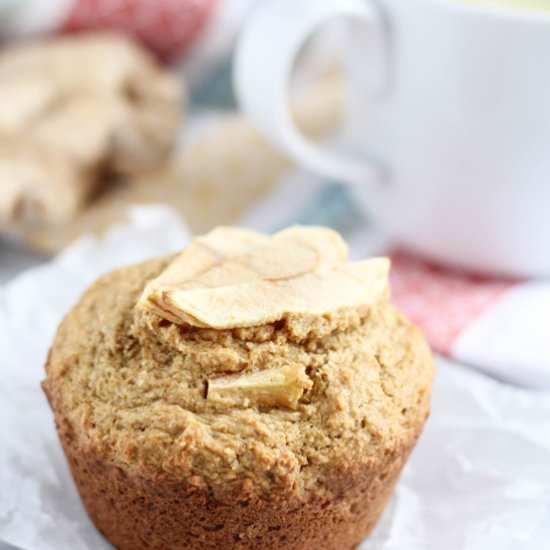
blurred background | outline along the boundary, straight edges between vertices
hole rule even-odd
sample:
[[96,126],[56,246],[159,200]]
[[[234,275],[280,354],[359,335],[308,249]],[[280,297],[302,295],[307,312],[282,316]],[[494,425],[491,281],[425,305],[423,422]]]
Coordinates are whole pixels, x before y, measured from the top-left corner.
[[[145,0],[82,1],[0,2],[2,45],[0,56],[0,281],[7,281],[23,268],[43,262],[83,233],[99,234],[112,224],[125,219],[128,204],[168,203],[179,212],[192,232],[204,232],[216,225],[243,223],[269,230],[310,215],[302,209],[314,190],[304,185],[302,202],[297,196],[277,199],[266,206],[265,201],[293,169],[290,160],[271,146],[250,121],[238,111],[231,80],[233,50],[238,31],[254,6],[255,0],[177,0],[153,2]],[[342,80],[338,70],[338,28],[313,43],[303,57],[294,109],[299,126],[310,136],[321,137],[335,130],[342,113]],[[347,207],[345,188],[328,186],[325,215],[331,217]],[[269,221],[254,209],[269,210]],[[328,224],[345,223],[318,218]]]
[[[548,549],[550,426],[550,101],[550,0],[201,0],[0,0],[0,366],[22,396],[6,406],[6,433],[11,433],[10,415],[27,405],[29,427],[45,415],[38,387],[44,356],[59,318],[97,274],[119,264],[175,251],[191,236],[223,224],[238,224],[271,233],[292,223],[328,225],[339,231],[349,243],[353,259],[381,253],[392,258],[392,300],[424,331],[442,366],[436,387],[433,419],[405,481],[392,517],[400,519],[418,490],[419,516],[384,525],[375,548],[392,548],[392,528],[426,521],[414,540],[423,541],[438,524],[440,548]],[[280,67],[275,61],[298,31],[303,37],[296,49],[288,87],[288,108],[301,136],[364,164],[390,193],[375,199],[375,188],[356,180],[357,169],[334,169],[332,155],[299,155],[277,133],[278,104],[270,105]],[[0,497],[0,536],[25,548],[26,530],[5,518]],[[249,95],[235,85],[238,63],[244,67]],[[0,454],[0,489],[10,470]],[[468,524],[480,545],[467,546]],[[5,510],[26,510],[28,499],[23,506],[8,501]],[[17,462],[24,453],[15,448],[7,460]],[[324,9],[353,17],[319,16]],[[368,34],[361,36],[363,20],[369,20]],[[56,492],[51,502],[64,502]]]

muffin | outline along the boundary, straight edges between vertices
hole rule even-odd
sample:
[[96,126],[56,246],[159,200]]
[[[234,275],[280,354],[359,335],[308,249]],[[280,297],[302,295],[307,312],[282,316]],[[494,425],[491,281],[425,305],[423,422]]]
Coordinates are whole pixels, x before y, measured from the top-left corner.
[[361,542],[377,521],[429,413],[433,365],[429,349],[420,333],[388,301],[388,260],[383,257],[350,263],[344,241],[330,229],[293,227],[270,237],[242,229],[222,227],[196,239],[176,257],[155,259],[105,275],[92,285],[59,327],[47,361],[44,388],[54,413],[58,433],[83,503],[97,528],[120,550],[269,549],[352,549]]

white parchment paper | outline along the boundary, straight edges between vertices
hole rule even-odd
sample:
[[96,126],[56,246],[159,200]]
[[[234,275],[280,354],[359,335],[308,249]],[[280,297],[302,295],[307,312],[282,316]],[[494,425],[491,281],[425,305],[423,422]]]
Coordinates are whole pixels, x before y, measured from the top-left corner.
[[[550,546],[550,394],[532,393],[506,386],[456,365],[440,360],[434,395],[433,411],[423,436],[403,474],[395,494],[380,523],[362,550],[548,550]],[[52,417],[39,385],[43,375],[43,363],[58,322],[84,289],[100,274],[114,267],[181,249],[189,237],[174,213],[165,207],[132,208],[128,224],[115,227],[102,239],[83,238],[48,265],[28,271],[0,290],[0,539],[26,550],[105,550],[111,548],[94,529],[80,503],[55,434]]]

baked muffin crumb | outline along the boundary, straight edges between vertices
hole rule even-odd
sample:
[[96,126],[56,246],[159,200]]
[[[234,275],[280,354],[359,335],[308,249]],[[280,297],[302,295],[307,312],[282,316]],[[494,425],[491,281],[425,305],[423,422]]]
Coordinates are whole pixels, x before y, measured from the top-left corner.
[[[323,315],[291,314],[259,326],[217,329],[167,321],[155,312],[137,307],[146,285],[160,275],[174,259],[165,257],[113,272],[95,282],[61,324],[50,354],[44,387],[56,416],[59,432],[81,493],[94,520],[120,548],[215,548],[214,543],[230,548],[345,548],[337,543],[357,544],[373,525],[428,414],[433,367],[430,352],[420,333],[396,311],[385,296],[369,306],[346,307]],[[213,513],[226,518],[219,528],[194,519],[199,538],[194,542],[175,527],[138,544],[133,530],[119,527],[142,509],[132,502],[141,497],[175,520],[191,522],[192,510],[211,520]],[[110,484],[130,494],[114,526],[104,510],[100,491],[109,491]],[[348,530],[332,540],[325,531],[338,516]],[[222,381],[233,385],[230,394],[209,398],[209,391]],[[239,505],[256,507],[242,516],[255,517],[253,525],[238,524]],[[299,517],[318,528],[319,535],[300,525]],[[264,398],[275,386],[282,397]],[[269,523],[269,510],[279,522]],[[155,519],[147,515],[148,528]]]

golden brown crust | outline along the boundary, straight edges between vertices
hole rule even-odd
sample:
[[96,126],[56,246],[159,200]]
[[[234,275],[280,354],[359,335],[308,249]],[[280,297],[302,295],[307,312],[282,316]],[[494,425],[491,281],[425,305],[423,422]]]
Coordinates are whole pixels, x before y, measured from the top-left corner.
[[355,548],[373,528],[391,494],[402,468],[422,429],[423,418],[409,439],[370,462],[342,471],[334,471],[330,481],[330,492],[313,490],[305,497],[290,496],[283,492],[273,492],[269,495],[247,494],[246,487],[226,495],[223,500],[217,499],[206,489],[195,486],[187,480],[179,481],[128,474],[124,468],[107,463],[103,458],[76,447],[74,438],[62,420],[58,423],[58,431],[78,490],[88,512],[97,527],[118,550],[217,550],[221,549],[260,550],[342,550]]

